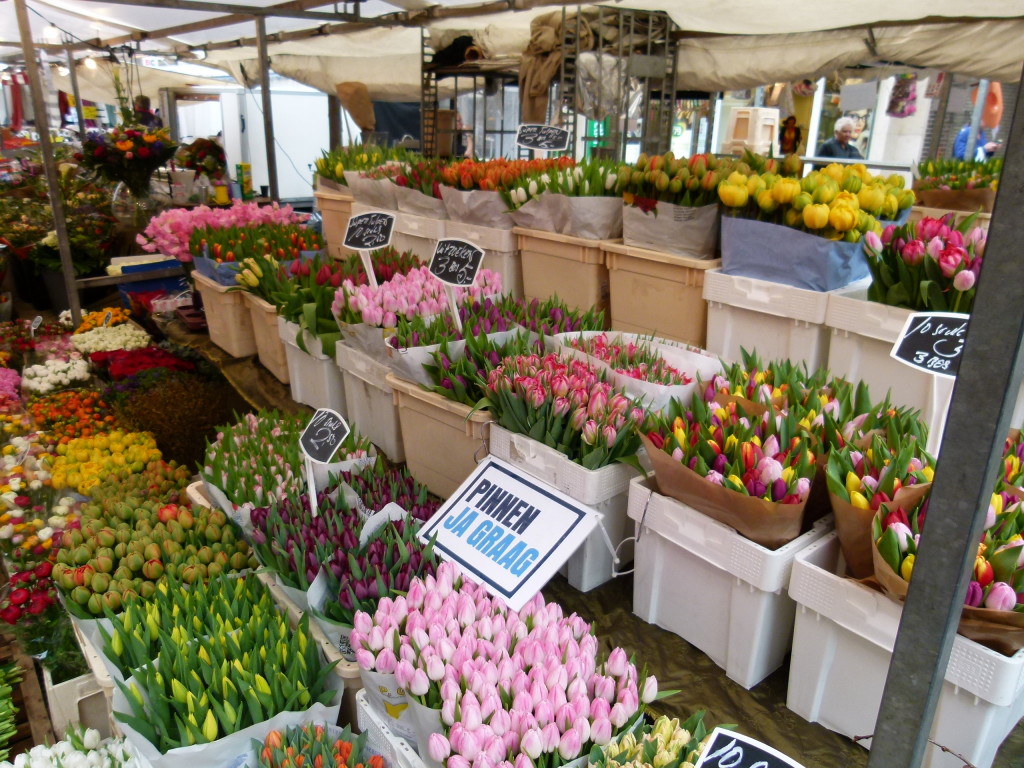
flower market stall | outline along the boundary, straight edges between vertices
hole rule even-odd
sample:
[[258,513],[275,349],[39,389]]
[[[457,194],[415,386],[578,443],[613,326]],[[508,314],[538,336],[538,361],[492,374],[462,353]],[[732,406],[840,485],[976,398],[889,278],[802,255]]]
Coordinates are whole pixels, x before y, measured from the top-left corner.
[[[922,163],[917,183],[838,161],[809,171],[792,156],[641,153],[632,163],[558,153],[486,160],[424,157],[404,149],[366,145],[324,151],[314,162],[323,229],[285,205],[177,208],[139,218],[139,245],[182,264],[204,305],[205,333],[166,305],[145,329],[115,306],[82,315],[71,301],[73,324],[0,323],[0,406],[3,428],[0,546],[9,583],[0,597],[0,617],[39,666],[57,742],[15,758],[15,764],[203,765],[355,765],[377,768],[561,768],[565,766],[739,764],[736,750],[711,757],[712,730],[722,726],[806,765],[1014,766],[1024,752],[1024,666],[1019,353],[991,328],[1021,329],[1007,212],[1022,202],[1021,102],[1005,163]],[[173,143],[165,132],[128,126],[85,142],[93,172],[124,184],[136,198]],[[50,152],[43,153],[65,278],[74,222]],[[965,23],[965,39],[989,22],[996,40],[1020,15],[993,2],[990,20]],[[705,47],[714,59],[728,31],[697,7],[690,24],[714,33]],[[266,13],[257,16],[259,72],[266,98],[270,60]],[[772,18],[765,31],[830,35],[818,24]],[[1008,54],[962,68],[985,76],[1008,68]],[[439,9],[434,31],[471,23]],[[906,60],[932,36],[907,30]],[[867,24],[902,12],[858,7]],[[540,2],[509,27],[543,16]],[[887,26],[875,48],[896,51]],[[387,31],[372,25],[355,48]],[[361,242],[349,230],[373,219]]]

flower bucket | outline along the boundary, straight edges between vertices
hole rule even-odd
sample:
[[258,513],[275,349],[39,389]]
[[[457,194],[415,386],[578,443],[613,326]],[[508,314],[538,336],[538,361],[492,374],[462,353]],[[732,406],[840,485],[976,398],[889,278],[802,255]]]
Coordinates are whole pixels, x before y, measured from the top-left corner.
[[766,549],[775,550],[797,537],[802,528],[806,500],[796,504],[784,504],[747,496],[709,482],[687,467],[655,447],[645,435],[640,436],[654,470],[658,492],[683,502],[698,511],[730,527]]
[[699,259],[714,259],[718,238],[719,207],[715,205],[696,207],[685,207],[666,202],[657,202],[652,212],[648,213],[636,206],[623,204],[622,217],[623,240],[625,244]]
[[993,209],[997,190],[990,188],[979,188],[977,189],[949,190],[933,189],[915,191],[917,203],[922,206],[940,209],[990,213]]
[[831,240],[780,225],[727,216],[722,218],[722,273],[781,283],[814,291],[833,291],[870,275],[862,244]]

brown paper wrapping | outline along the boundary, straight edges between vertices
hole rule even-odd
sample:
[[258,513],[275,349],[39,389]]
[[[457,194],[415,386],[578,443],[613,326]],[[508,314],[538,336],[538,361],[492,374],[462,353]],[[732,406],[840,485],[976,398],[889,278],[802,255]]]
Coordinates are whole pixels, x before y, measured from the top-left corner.
[[[999,653],[1008,656],[1013,656],[1024,647],[1024,614],[1013,611],[999,611],[986,608],[964,606],[958,628],[958,634]],[[892,599],[902,602],[906,596],[909,584],[894,572],[881,556],[876,546],[871,546],[875,570],[875,577],[883,592]],[[862,582],[871,586],[869,579]]]
[[800,535],[806,501],[796,504],[783,504],[750,497],[709,482],[653,445],[644,434],[641,439],[653,466],[658,492],[676,499],[720,522],[731,527],[744,536],[767,549],[775,550]]
[[942,209],[974,212],[980,210],[989,214],[993,209],[996,193],[994,189],[988,188],[979,188],[977,189],[951,190],[942,190],[936,189],[915,191],[917,202],[922,206]]
[[[877,511],[859,508],[829,492],[838,538],[848,570],[858,579],[868,578],[873,572],[877,575],[877,565],[873,560],[873,552],[877,550],[872,540],[871,523]],[[891,510],[901,505],[905,510],[915,506],[930,489],[931,483],[921,483],[901,488],[887,505]],[[892,570],[882,561],[888,571]]]

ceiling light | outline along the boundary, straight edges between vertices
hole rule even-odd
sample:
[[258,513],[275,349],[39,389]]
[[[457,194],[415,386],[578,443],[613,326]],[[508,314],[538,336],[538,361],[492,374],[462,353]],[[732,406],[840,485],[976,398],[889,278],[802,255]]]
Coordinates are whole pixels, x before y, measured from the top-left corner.
[[84,64],[87,69],[93,70],[97,70],[97,65],[95,60],[91,57],[84,60]]
[[60,29],[51,23],[51,24],[43,30],[43,37],[44,41],[50,44],[59,44],[62,39],[62,34]]
[[68,67],[61,65],[57,66],[57,72],[59,76],[64,77],[69,76],[69,71]]

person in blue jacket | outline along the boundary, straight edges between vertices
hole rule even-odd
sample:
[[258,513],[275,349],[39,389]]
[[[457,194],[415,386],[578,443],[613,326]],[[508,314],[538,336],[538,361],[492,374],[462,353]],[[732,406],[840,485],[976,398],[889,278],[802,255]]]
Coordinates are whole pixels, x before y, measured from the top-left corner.
[[[977,152],[983,152],[985,157],[992,157],[1000,143],[994,141],[990,141],[984,129],[979,127],[976,143],[976,157],[972,159],[984,159],[977,156]],[[963,126],[957,135],[954,144],[952,156],[957,159],[964,160],[970,131],[970,123]]]

